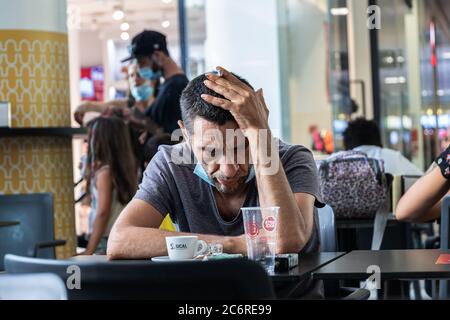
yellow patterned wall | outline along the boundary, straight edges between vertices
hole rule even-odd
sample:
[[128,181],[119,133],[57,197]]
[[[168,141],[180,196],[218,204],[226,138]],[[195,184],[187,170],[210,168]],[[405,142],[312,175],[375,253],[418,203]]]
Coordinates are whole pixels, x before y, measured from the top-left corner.
[[67,240],[67,245],[57,248],[57,257],[61,258],[71,256],[75,254],[76,243],[73,198],[74,200],[71,139],[64,137],[16,137],[12,138],[0,138],[0,193],[10,194],[52,192],[54,199],[54,216],[55,238]]
[[[11,105],[11,119],[12,127],[70,127],[70,114],[68,44],[67,33],[24,30],[0,30],[0,101],[9,101]],[[17,137],[0,138],[0,194],[10,194],[52,192],[54,199],[54,216],[55,238],[67,240],[66,246],[57,248],[57,258],[69,257],[75,253],[76,241],[75,235],[72,145],[72,138],[60,137]]]
[[70,112],[68,46],[67,34],[54,32],[23,30],[0,30],[0,101],[11,101],[11,117],[12,127],[65,127],[70,126]]

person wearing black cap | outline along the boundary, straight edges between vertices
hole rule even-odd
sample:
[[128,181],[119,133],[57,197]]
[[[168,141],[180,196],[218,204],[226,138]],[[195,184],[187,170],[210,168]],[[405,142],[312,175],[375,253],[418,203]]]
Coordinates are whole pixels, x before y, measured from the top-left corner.
[[154,121],[167,133],[171,133],[178,128],[177,121],[181,119],[181,115],[179,99],[183,90],[188,85],[188,80],[183,71],[170,56],[167,47],[166,36],[158,32],[149,30],[145,30],[133,38],[130,48],[130,56],[122,61],[123,62],[135,59],[139,67],[139,72],[142,77],[151,81],[162,77],[164,81],[160,88],[155,100],[145,111],[145,115],[149,117]]

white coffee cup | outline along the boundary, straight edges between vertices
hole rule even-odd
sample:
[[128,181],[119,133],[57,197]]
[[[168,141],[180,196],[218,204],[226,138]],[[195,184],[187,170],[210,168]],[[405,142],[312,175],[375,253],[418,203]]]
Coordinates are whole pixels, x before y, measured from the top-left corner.
[[197,236],[172,236],[170,237],[166,237],[166,244],[168,253],[170,260],[185,260],[192,259],[199,255],[204,254],[208,250],[208,246],[206,242],[202,240],[199,240]]

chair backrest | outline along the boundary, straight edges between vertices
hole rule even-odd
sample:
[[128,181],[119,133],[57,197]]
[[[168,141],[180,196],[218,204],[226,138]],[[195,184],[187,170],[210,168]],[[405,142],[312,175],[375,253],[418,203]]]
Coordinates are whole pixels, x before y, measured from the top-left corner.
[[[36,243],[41,242],[49,241],[54,239],[53,196],[51,193],[40,193],[38,194],[0,195],[0,221],[19,221],[18,225],[13,226],[0,229],[0,270],[4,270],[3,263],[3,256],[8,253],[20,255],[31,255]],[[49,258],[55,258],[55,253],[52,247],[47,249],[39,250],[40,257]]]
[[[440,236],[440,247],[442,250],[446,250],[450,249],[450,196],[446,196],[442,201],[441,208],[441,213]],[[440,281],[440,291],[439,295],[440,299],[450,299],[450,281]]]
[[441,206],[441,210],[440,239],[440,247],[442,250],[446,250],[450,249],[450,196],[446,196],[443,200]]
[[325,207],[317,209],[319,222],[320,234],[320,239],[321,245],[320,247],[322,252],[335,252],[337,249],[336,231],[335,218],[333,210],[328,204]]
[[5,258],[5,265],[7,273],[25,273],[48,272],[57,274],[64,282],[76,285],[76,277],[78,272],[81,290],[75,289],[68,290],[68,299],[185,299],[189,296],[189,299],[259,299],[274,298],[272,283],[264,269],[256,262],[245,259],[230,259],[204,262],[200,261],[159,263],[146,260],[128,261],[86,261],[41,259],[8,255]]
[[49,273],[42,273],[38,274],[24,274],[16,275],[4,274],[0,275],[0,300],[66,300],[67,298],[66,288],[62,280],[56,275]]

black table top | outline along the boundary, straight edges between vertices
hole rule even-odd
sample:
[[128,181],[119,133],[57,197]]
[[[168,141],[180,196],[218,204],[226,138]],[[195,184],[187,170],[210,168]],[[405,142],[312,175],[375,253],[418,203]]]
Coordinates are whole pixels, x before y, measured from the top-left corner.
[[5,227],[14,226],[20,224],[20,222],[18,221],[0,221],[0,227]]
[[[322,253],[316,253],[306,254],[300,257],[298,266],[288,271],[282,272],[276,272],[270,275],[273,281],[285,281],[287,282],[300,281],[310,276],[313,271],[327,264],[344,255],[346,253],[340,252],[324,252]],[[142,264],[157,263],[150,260],[151,259],[133,260],[119,260],[109,261],[105,255],[101,255],[85,256],[84,255],[71,257],[70,260],[79,261],[97,261],[101,263],[107,262],[111,263],[130,264]]]
[[450,254],[450,250],[441,250],[435,249],[431,250],[417,249],[405,250],[353,251],[343,256],[313,272],[313,279],[338,279],[342,280],[349,279],[366,279],[374,272],[367,273],[367,268],[372,265],[379,266],[381,274],[381,278],[385,280],[402,279],[450,279],[450,265],[441,265],[435,264],[440,254]]

